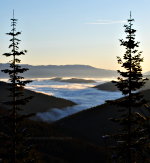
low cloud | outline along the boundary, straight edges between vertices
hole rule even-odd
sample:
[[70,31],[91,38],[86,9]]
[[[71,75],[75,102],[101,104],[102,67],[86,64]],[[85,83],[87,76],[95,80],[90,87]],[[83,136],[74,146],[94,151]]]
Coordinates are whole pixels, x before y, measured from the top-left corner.
[[126,20],[95,20],[97,21],[87,23],[85,24],[98,25],[106,25],[109,24],[107,25],[112,24],[123,24],[127,22]]
[[80,84],[66,83],[56,82],[48,80],[38,81],[40,80],[34,80],[33,82],[28,85],[28,89],[35,91],[40,92],[47,94],[54,95],[54,96],[70,100],[76,103],[77,105],[70,107],[65,108],[63,109],[55,108],[51,109],[47,112],[41,113],[37,113],[36,117],[33,118],[35,119],[51,122],[58,120],[62,118],[73,114],[92,107],[102,104],[107,100],[111,100],[116,99],[122,97],[122,96],[121,92],[113,92],[101,91],[90,87],[98,84],[103,83],[103,81],[95,80],[99,83],[89,84]]

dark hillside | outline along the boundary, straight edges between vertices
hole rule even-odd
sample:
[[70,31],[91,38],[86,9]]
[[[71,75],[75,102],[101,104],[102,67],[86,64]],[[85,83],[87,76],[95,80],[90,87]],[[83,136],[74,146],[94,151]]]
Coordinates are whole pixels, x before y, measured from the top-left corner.
[[[122,109],[120,106],[111,104],[109,103],[105,103],[105,104],[86,110],[80,112],[71,116],[67,117],[56,122],[56,125],[60,126],[66,130],[67,130],[69,134],[81,139],[89,141],[93,143],[100,144],[98,145],[103,146],[107,145],[104,143],[106,143],[102,136],[106,135],[110,133],[112,134],[117,132],[117,128],[118,130],[120,128],[118,124],[111,121],[110,118],[118,117],[120,113],[119,110]],[[150,105],[150,90],[144,90],[146,91],[142,91],[142,93]],[[145,114],[149,114],[145,108],[145,107],[141,108],[138,108],[139,111]],[[124,98],[122,98],[118,100],[115,101],[119,101],[117,102],[124,100]]]
[[[45,112],[52,108],[61,108],[59,109],[66,107],[75,105],[75,103],[71,101],[60,98],[55,97],[53,96],[49,96],[45,94],[35,92],[25,89],[25,96],[33,96],[32,100],[24,106],[22,107],[23,109],[22,113],[26,114],[30,113]],[[9,92],[8,90],[9,84],[8,84],[4,82],[0,82],[0,106],[3,105],[2,102],[7,102],[9,100],[8,95],[9,97]],[[7,107],[9,106],[4,106]]]

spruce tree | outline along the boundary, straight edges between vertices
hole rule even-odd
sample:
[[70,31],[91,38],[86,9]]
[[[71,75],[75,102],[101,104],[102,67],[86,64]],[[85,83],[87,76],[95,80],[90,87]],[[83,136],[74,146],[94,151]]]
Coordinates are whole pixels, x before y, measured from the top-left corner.
[[135,35],[136,31],[133,27],[133,23],[134,19],[132,19],[131,15],[131,11],[130,13],[130,17],[128,20],[128,24],[123,26],[125,27],[126,39],[124,40],[122,39],[120,40],[121,46],[125,47],[125,52],[123,58],[117,57],[118,62],[124,70],[118,70],[118,72],[120,76],[118,77],[118,81],[113,81],[125,97],[117,103],[119,107],[123,107],[125,108],[120,110],[124,113],[118,118],[114,118],[113,121],[117,122],[124,127],[122,127],[122,132],[114,136],[116,140],[117,145],[116,146],[118,151],[115,158],[120,162],[124,162],[131,163],[135,162],[137,163],[142,161],[143,163],[146,159],[147,155],[147,145],[148,139],[147,134],[147,130],[148,129],[144,128],[145,121],[144,117],[140,111],[139,112],[141,106],[145,104],[145,101],[143,97],[138,91],[145,83],[146,78],[145,80],[143,77],[142,72],[141,62],[143,62],[143,58],[141,56],[142,52],[137,50],[139,46],[139,41],[138,43],[135,39]]
[[17,19],[14,18],[14,10],[13,12],[13,17],[11,20],[11,25],[12,29],[11,30],[7,35],[11,36],[9,48],[11,49],[9,53],[4,53],[3,55],[7,57],[11,57],[10,63],[10,67],[7,69],[1,71],[8,74],[9,74],[10,88],[9,87],[10,93],[10,101],[7,101],[6,104],[10,105],[9,115],[3,119],[7,120],[6,124],[8,129],[6,134],[7,134],[6,138],[8,138],[6,142],[7,146],[7,159],[12,163],[21,162],[19,161],[23,162],[26,160],[27,154],[29,150],[26,144],[25,138],[27,134],[25,128],[20,128],[21,124],[21,121],[25,118],[29,117],[31,115],[23,115],[19,114],[20,109],[21,111],[21,106],[25,105],[31,98],[32,97],[25,97],[24,94],[24,87],[27,83],[31,82],[30,80],[26,80],[19,74],[23,73],[29,69],[25,68],[22,68],[20,64],[21,60],[20,61],[19,56],[25,55],[27,51],[26,50],[20,51],[19,48],[19,44],[21,40],[18,39],[18,36],[22,33],[17,31],[16,30]]

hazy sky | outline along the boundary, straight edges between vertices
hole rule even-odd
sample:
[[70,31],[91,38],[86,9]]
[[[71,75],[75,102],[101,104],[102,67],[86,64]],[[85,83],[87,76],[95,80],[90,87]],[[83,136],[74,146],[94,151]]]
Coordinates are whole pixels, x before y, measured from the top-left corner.
[[[8,46],[10,37],[4,34],[10,31],[10,19],[12,16],[13,9],[15,9],[15,16],[18,20],[17,30],[22,31],[22,35],[18,38],[22,39],[20,50],[26,49],[28,50],[28,54],[22,58],[22,63],[37,65],[41,65],[54,64],[58,65],[71,64],[84,64],[107,69],[115,69],[119,68],[116,60],[116,56],[122,56],[124,52],[124,48],[120,46],[119,40],[125,37],[123,25],[124,25],[129,17],[130,9],[135,20],[134,26],[137,30],[136,39],[141,42],[139,50],[142,50],[144,59],[143,70],[146,71],[150,70],[150,0],[1,0],[0,7],[1,28],[0,33],[0,53],[9,52]],[[0,54],[0,62],[7,62],[8,58],[3,57]]]

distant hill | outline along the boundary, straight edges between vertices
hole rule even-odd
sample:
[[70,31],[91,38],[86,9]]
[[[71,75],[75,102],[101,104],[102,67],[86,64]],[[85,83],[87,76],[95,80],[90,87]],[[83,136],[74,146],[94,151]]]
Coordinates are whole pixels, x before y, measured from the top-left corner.
[[[102,84],[92,87],[97,89],[100,90],[113,92],[116,91],[119,91],[117,87],[116,85],[115,87],[115,83],[109,82],[107,82]],[[147,80],[145,84],[140,90],[145,90],[150,89],[150,80]]]
[[115,84],[111,82],[107,82],[99,85],[97,85],[92,88],[95,88],[99,90],[106,91],[115,92],[113,91],[118,91],[118,89],[115,85]]
[[[28,71],[23,74],[25,77],[34,78],[58,77],[99,77],[106,78],[113,77],[117,75],[117,73],[116,71],[103,69],[97,68],[91,66],[85,65],[42,65],[38,66],[26,65],[21,65],[24,67],[29,68],[29,71]],[[0,70],[4,69],[9,67],[9,64],[4,64],[0,63]],[[1,72],[0,73],[0,78],[6,78],[7,76],[7,75]]]
[[63,82],[72,83],[95,83],[95,81],[94,80],[90,80],[75,78],[65,79],[58,77],[50,79],[51,80],[59,82]]
[[149,76],[150,78],[150,71],[148,71],[144,73],[145,76]]

